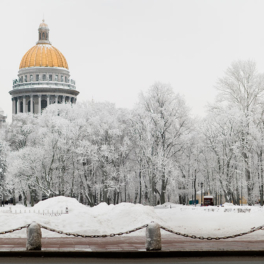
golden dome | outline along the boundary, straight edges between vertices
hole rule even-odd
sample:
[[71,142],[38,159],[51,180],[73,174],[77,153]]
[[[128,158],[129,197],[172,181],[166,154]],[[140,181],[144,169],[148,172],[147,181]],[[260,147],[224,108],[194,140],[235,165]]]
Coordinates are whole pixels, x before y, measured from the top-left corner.
[[36,45],[30,49],[28,51],[23,57],[21,61],[19,69],[31,67],[59,67],[69,69],[68,66],[67,62],[65,58],[61,52],[50,44],[38,44]]

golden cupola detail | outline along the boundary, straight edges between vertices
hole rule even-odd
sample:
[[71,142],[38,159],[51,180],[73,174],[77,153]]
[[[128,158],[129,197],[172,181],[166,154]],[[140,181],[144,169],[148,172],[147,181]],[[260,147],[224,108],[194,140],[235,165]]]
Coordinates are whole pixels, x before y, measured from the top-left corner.
[[57,67],[62,68],[69,69],[68,64],[64,56],[58,49],[51,45],[50,41],[49,40],[49,28],[45,21],[43,20],[38,29],[38,41],[35,46],[34,46],[26,52],[21,61],[19,68],[20,69],[32,67]]

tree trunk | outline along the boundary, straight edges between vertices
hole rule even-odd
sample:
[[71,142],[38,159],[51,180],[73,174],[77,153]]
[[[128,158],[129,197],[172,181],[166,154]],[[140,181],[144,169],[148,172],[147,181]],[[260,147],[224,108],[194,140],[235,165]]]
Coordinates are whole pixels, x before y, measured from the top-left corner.
[[16,205],[15,193],[15,189],[12,190],[13,198],[13,205]]
[[253,183],[251,179],[251,174],[249,169],[249,165],[248,156],[246,152],[243,152],[242,155],[244,159],[245,169],[245,176],[247,184],[248,203],[248,205],[253,205]]
[[262,150],[261,148],[259,155],[259,161],[260,171],[259,169],[260,173],[260,205],[263,206],[263,168],[262,164],[263,160],[262,154]]
[[142,171],[141,173],[141,168],[140,166],[139,177],[139,204],[143,203],[142,202],[142,186],[141,179],[141,175]]
[[24,206],[28,207],[27,206],[27,197],[25,192],[23,189],[23,200]]
[[164,165],[162,171],[162,176],[161,189],[160,200],[161,204],[164,204],[165,202],[165,198],[166,190],[168,179],[166,179],[166,173]]
[[138,190],[136,189],[135,193],[134,204],[138,203],[137,202],[138,194]]
[[166,187],[166,183],[165,179],[162,179],[161,188],[160,200],[161,204],[164,204],[165,203],[165,199]]
[[127,195],[126,186],[126,182],[124,188],[125,202],[127,202]]
[[116,204],[120,203],[119,202],[120,192],[118,189],[116,196]]

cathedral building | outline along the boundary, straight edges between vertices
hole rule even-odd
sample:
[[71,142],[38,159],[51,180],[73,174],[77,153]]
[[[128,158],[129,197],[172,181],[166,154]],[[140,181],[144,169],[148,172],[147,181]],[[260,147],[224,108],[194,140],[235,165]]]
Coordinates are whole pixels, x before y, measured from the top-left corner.
[[43,21],[38,28],[38,41],[35,46],[34,46],[26,52],[21,61],[18,73],[18,78],[13,81],[13,89],[9,92],[12,97],[12,114],[25,113],[29,113],[38,114],[50,104],[59,103],[76,103],[77,97],[79,93],[76,88],[74,79],[70,79],[70,71],[66,60],[62,53],[58,49],[53,46],[49,40],[49,29],[47,24]]

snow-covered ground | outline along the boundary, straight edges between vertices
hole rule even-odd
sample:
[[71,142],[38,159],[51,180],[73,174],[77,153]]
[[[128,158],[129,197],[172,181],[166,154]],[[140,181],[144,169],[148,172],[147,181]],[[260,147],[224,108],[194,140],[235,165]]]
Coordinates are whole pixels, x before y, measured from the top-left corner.
[[[234,234],[247,231],[253,227],[257,227],[264,224],[264,209],[260,207],[243,207],[227,205],[224,207],[198,207],[178,205],[168,203],[164,205],[155,207],[145,206],[139,204],[123,203],[116,205],[109,205],[102,203],[92,208],[86,206],[81,204],[75,199],[61,196],[53,198],[40,202],[31,208],[25,208],[23,205],[0,207],[0,217],[1,221],[0,232],[8,230],[31,223],[33,221],[52,228],[66,232],[76,233],[90,235],[94,235],[116,233],[129,230],[147,223],[154,221],[162,225],[170,228],[176,231],[193,235],[206,236],[221,236]],[[258,231],[252,234],[244,236],[243,239],[264,239],[264,231]],[[0,237],[26,237],[26,229],[1,236]],[[43,237],[52,237],[65,236],[50,232],[42,229]],[[140,230],[130,235],[144,235],[146,230]],[[60,216],[51,216],[46,214],[48,213],[63,212]],[[69,213],[65,214],[66,207],[68,207]],[[163,231],[162,234],[170,234]],[[12,213],[8,212],[11,207]],[[45,215],[41,214],[44,210]]]

